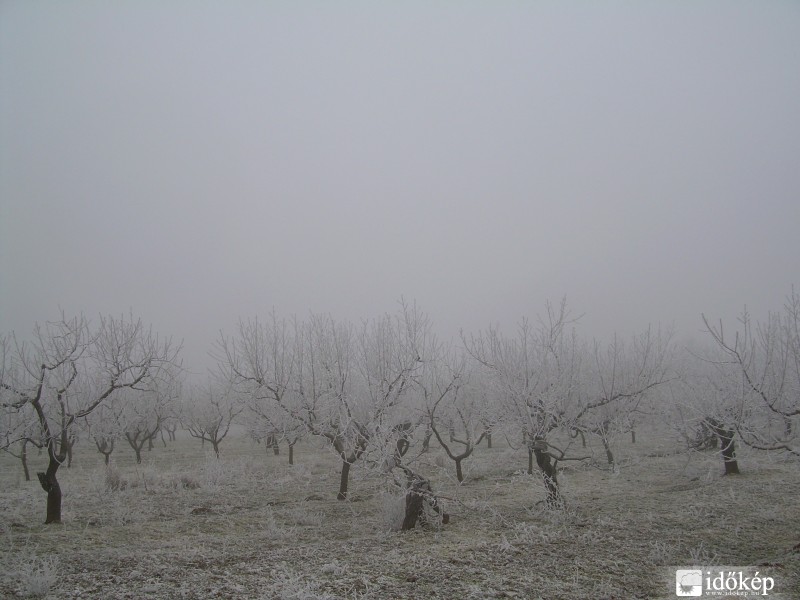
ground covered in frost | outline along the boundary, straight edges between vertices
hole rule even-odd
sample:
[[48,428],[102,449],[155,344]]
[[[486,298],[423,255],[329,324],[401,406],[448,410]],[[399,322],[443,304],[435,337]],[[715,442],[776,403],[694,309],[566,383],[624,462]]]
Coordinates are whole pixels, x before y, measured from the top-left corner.
[[[296,452],[295,466],[243,438],[224,442],[219,461],[199,447],[196,440],[182,439],[148,452],[143,465],[135,465],[122,446],[114,454],[115,469],[109,474],[87,442],[78,445],[74,466],[59,471],[64,493],[64,524],[43,526],[45,495],[36,481],[25,482],[18,462],[7,455],[0,460],[0,598],[31,597],[171,600],[177,598],[309,599],[336,598],[541,598],[545,599],[674,598],[674,568],[698,565],[757,566],[777,579],[773,598],[800,598],[800,470],[797,460],[740,451],[742,476],[720,477],[721,461],[712,453],[681,453],[678,441],[641,430],[637,444],[618,440],[619,469],[615,474],[604,465],[602,449],[589,447],[598,460],[566,463],[560,477],[568,508],[558,512],[543,508],[544,491],[539,476],[526,474],[527,455],[502,443],[489,450],[483,444],[469,461],[467,481],[459,487],[452,477],[453,465],[436,447],[417,461],[416,468],[430,477],[452,516],[451,524],[404,533],[392,531],[403,502],[378,470],[354,467],[350,501],[335,500],[339,477],[336,458],[322,446],[309,441]],[[33,469],[41,467],[42,457],[32,456]]]

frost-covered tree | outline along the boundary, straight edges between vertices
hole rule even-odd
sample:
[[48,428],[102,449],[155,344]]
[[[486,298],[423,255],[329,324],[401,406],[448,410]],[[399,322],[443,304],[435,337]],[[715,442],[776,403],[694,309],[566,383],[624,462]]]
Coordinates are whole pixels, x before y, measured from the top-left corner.
[[528,448],[530,463],[535,460],[542,474],[547,495],[546,505],[559,508],[563,503],[558,482],[558,465],[559,461],[586,458],[572,456],[564,449],[557,447],[549,436],[557,429],[573,430],[598,409],[636,398],[668,380],[671,335],[649,330],[626,345],[616,340],[606,347],[597,344],[589,345],[579,338],[564,300],[557,308],[548,304],[545,316],[535,326],[526,320],[522,321],[515,337],[508,338],[495,328],[464,340],[468,352],[478,362],[502,406],[506,428],[511,432],[517,428]]
[[160,432],[164,418],[174,413],[175,407],[179,401],[182,387],[182,374],[176,369],[172,369],[167,366],[146,390],[138,389],[123,390],[110,404],[109,408],[116,409],[119,415],[118,419],[122,435],[134,452],[137,465],[142,462],[142,452],[146,445],[148,450],[152,450],[155,438]]
[[464,357],[448,351],[449,360],[439,360],[425,365],[424,376],[419,378],[417,384],[421,391],[426,413],[427,425],[450,460],[454,461],[456,476],[459,483],[464,482],[463,462],[471,456],[476,447],[486,436],[487,409],[491,403],[481,389],[478,382],[471,381]]
[[715,356],[706,359],[716,367],[717,378],[726,380],[727,405],[734,411],[728,426],[738,434],[743,443],[755,449],[800,454],[796,421],[800,413],[800,295],[793,287],[784,304],[783,310],[768,313],[764,320],[753,322],[746,308],[741,314],[737,329],[732,333],[726,332],[721,322],[715,326],[703,315],[706,330],[719,353]]
[[123,434],[122,415],[125,407],[118,402],[110,402],[101,406],[86,418],[88,435],[101,455],[103,455],[105,464],[109,466],[111,456],[116,446],[116,442]]
[[420,353],[421,342],[430,330],[429,319],[415,308],[404,304],[399,313],[364,322],[357,327],[347,321],[338,321],[329,315],[311,315],[307,321],[289,324],[274,317],[266,322],[256,320],[240,323],[238,334],[231,338],[222,337],[218,345],[220,372],[226,374],[237,392],[250,395],[250,404],[268,415],[274,410],[281,410],[303,426],[310,434],[327,439],[342,463],[338,499],[347,499],[350,468],[372,445],[385,442],[385,437],[379,433],[390,430],[405,416],[403,404],[409,393],[413,376],[423,359]]
[[193,387],[190,394],[191,397],[184,401],[182,413],[183,425],[192,437],[211,444],[216,457],[220,456],[220,444],[228,434],[237,417],[244,410],[232,393],[230,386],[225,383],[219,384],[210,382],[205,385]]
[[38,437],[46,446],[49,461],[46,471],[37,473],[41,486],[47,494],[46,524],[61,522],[62,495],[56,472],[65,461],[69,439],[77,421],[83,419],[123,390],[150,391],[169,365],[176,364],[179,349],[168,340],[161,340],[139,320],[132,317],[100,317],[95,326],[82,316],[67,319],[63,314],[60,320],[35,326],[31,340],[26,342],[11,334],[9,343],[0,344],[0,386],[3,409],[14,411],[30,409],[38,429]]

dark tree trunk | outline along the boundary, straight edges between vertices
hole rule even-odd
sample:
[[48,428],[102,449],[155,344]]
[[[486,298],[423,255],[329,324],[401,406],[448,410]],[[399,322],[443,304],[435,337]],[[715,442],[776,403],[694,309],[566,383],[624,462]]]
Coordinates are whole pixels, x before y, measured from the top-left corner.
[[60,464],[66,457],[56,457],[51,454],[49,464],[46,472],[42,472],[36,473],[41,486],[47,494],[46,524],[61,523],[61,512],[62,494],[59,482],[57,480],[56,473]]
[[343,459],[342,461],[342,465],[339,491],[337,497],[338,500],[346,500],[347,498],[349,479],[349,475],[351,463]]
[[30,481],[30,473],[27,462],[27,448],[28,440],[26,439],[22,441],[21,453],[20,458],[22,465],[26,481]]
[[560,494],[557,478],[557,464],[547,452],[545,444],[539,443],[532,448],[538,465],[542,473],[547,495],[545,502],[549,508],[563,508],[563,500]]
[[422,517],[424,508],[423,504],[424,500],[422,495],[418,493],[411,487],[406,494],[405,503],[405,514],[401,529],[405,531],[414,529],[418,520]]
[[733,439],[733,431],[728,431],[725,438],[721,438],[722,447],[721,452],[724,461],[725,471],[725,475],[731,475],[740,473],[737,460],[735,454],[735,443]]
[[275,438],[274,436],[272,445],[273,455],[275,456],[279,456],[280,452],[280,450],[278,440],[276,436]]
[[613,468],[615,464],[614,458],[607,436],[601,436],[602,443],[606,453],[607,459],[608,464]]
[[636,443],[636,433],[635,429],[631,429],[630,431],[631,435],[631,443],[634,444]]
[[529,445],[528,446],[528,465],[527,472],[528,476],[533,474],[534,454],[533,448]]
[[429,451],[430,441],[432,437],[432,432],[429,427],[426,431],[424,438],[423,437],[422,449],[421,453],[426,453]]
[[490,449],[492,448],[492,434],[491,432],[487,430],[486,434],[487,444],[487,448]]
[[405,499],[405,516],[400,530],[406,531],[414,529],[417,523],[426,524],[425,504],[427,503],[430,508],[441,517],[441,524],[449,524],[449,515],[443,511],[438,498],[434,494],[429,481],[405,467],[401,466],[408,478],[408,484]]
[[457,479],[459,483],[462,483],[464,479],[462,468],[462,459],[460,458],[456,458],[455,461]]
[[294,443],[290,444],[289,445],[289,453],[288,457],[289,461],[289,465],[293,465],[294,463]]
[[211,441],[213,449],[215,453],[216,458],[219,459],[220,455],[219,445],[219,441],[217,441],[212,439]]
[[721,423],[713,419],[707,419],[708,426],[719,440],[725,469],[725,475],[731,475],[740,473],[735,453],[735,444],[734,439],[735,431],[726,427]]
[[141,449],[140,447],[134,447],[135,454],[136,458],[136,462],[137,464],[141,464],[142,462]]

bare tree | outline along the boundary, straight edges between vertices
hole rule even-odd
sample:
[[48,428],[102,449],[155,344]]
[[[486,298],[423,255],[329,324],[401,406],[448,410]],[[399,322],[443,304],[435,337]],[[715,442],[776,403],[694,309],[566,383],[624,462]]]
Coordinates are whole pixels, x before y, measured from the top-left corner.
[[[463,357],[457,357],[450,351],[450,359],[447,363],[439,361],[426,364],[425,377],[419,378],[417,384],[420,388],[425,402],[427,425],[448,457],[455,463],[456,477],[459,483],[464,482],[463,461],[471,456],[475,448],[486,437],[484,410],[488,403],[476,385],[469,382]],[[448,426],[448,435],[443,437],[441,423],[452,424]]]
[[178,402],[182,387],[181,373],[166,366],[162,370],[160,376],[152,382],[147,390],[136,389],[124,390],[112,402],[110,406],[119,410],[122,435],[134,451],[137,465],[142,463],[142,450],[146,447],[152,451],[155,439],[161,430],[163,419],[174,412],[174,405]]
[[715,346],[700,347],[695,342],[685,349],[678,371],[679,378],[671,388],[673,397],[671,406],[666,407],[667,422],[685,441],[689,450],[713,450],[719,452],[723,462],[725,476],[740,473],[736,449],[737,430],[749,413],[750,398],[741,383],[741,376],[737,377],[736,368],[727,361],[723,353]]
[[[19,460],[26,481],[30,481],[30,470],[28,464],[28,454],[29,444],[38,448],[43,448],[43,443],[41,439],[33,410],[30,406],[24,406],[13,410],[1,410],[0,415],[0,449]],[[0,340],[1,345],[4,340]]]
[[183,417],[183,425],[192,437],[211,444],[217,459],[220,454],[220,445],[227,435],[237,416],[242,412],[243,408],[236,401],[228,386],[221,386],[210,383],[203,387],[195,387],[191,394],[191,399],[184,402]]
[[606,348],[595,342],[591,347],[577,338],[566,303],[562,301],[558,308],[548,304],[545,317],[540,319],[537,328],[524,319],[514,339],[505,338],[495,328],[479,336],[465,339],[465,345],[470,355],[476,359],[494,387],[496,396],[503,406],[508,430],[519,428],[528,448],[530,463],[534,457],[542,475],[547,494],[545,503],[551,507],[561,507],[563,503],[558,483],[558,462],[566,460],[582,460],[589,457],[569,455],[568,449],[557,448],[548,437],[555,429],[573,430],[591,414],[604,407],[638,398],[669,379],[668,369],[671,350],[671,334],[649,330],[635,337],[628,346],[615,338]]
[[280,410],[303,426],[310,434],[326,438],[342,463],[338,499],[347,499],[350,467],[365,453],[378,432],[396,425],[403,400],[409,391],[411,379],[421,360],[417,345],[430,328],[427,318],[415,308],[404,304],[399,314],[365,322],[358,329],[348,322],[338,322],[329,315],[312,315],[307,322],[294,321],[291,325],[274,317],[265,323],[254,320],[240,323],[238,335],[233,338],[222,337],[217,347],[221,373],[226,374],[239,394],[250,394],[250,406],[266,416]]
[[715,364],[719,375],[731,381],[732,396],[727,404],[739,407],[734,419],[724,430],[724,436],[734,430],[746,445],[759,450],[778,451],[800,454],[793,422],[800,414],[800,295],[793,287],[781,311],[769,313],[764,321],[753,323],[746,307],[739,319],[739,328],[731,335],[725,333],[722,322],[713,326],[703,314],[707,333],[721,353],[721,357],[712,357],[711,361]]
[[600,438],[609,466],[614,470],[618,469],[612,448],[614,438],[621,432],[630,428],[631,420],[647,397],[647,393],[674,378],[671,343],[672,333],[648,328],[644,333],[633,337],[628,344],[615,336],[609,344],[603,345],[596,341],[592,345],[589,360],[584,361],[583,392],[577,404],[567,410],[563,418],[568,429],[595,434]]
[[93,441],[99,453],[103,455],[105,465],[109,465],[111,455],[115,448],[116,442],[122,434],[123,429],[122,422],[122,417],[124,406],[112,401],[99,407],[86,419],[88,434]]
[[178,350],[169,340],[161,341],[138,320],[128,317],[100,317],[98,325],[93,328],[83,316],[67,319],[62,315],[62,320],[35,326],[31,343],[23,343],[12,334],[13,343],[1,346],[3,351],[0,387],[4,391],[3,404],[4,409],[19,410],[27,406],[32,407],[48,454],[49,462],[45,472],[37,473],[41,486],[47,494],[46,524],[61,522],[62,493],[57,477],[58,468],[65,462],[69,438],[76,420],[83,419],[123,389],[148,390],[167,365],[176,363]]
[[464,339],[466,350],[482,367],[483,375],[492,386],[498,402],[502,404],[506,425],[509,430],[519,429],[528,449],[530,463],[535,458],[541,472],[547,493],[547,506],[558,507],[563,505],[557,478],[557,465],[564,453],[554,454],[546,436],[562,424],[567,408],[579,404],[581,369],[584,356],[574,334],[569,334],[566,329],[572,323],[564,301],[557,310],[548,303],[546,319],[540,321],[538,329],[525,319],[521,322],[515,338],[506,338],[495,327],[479,335]]

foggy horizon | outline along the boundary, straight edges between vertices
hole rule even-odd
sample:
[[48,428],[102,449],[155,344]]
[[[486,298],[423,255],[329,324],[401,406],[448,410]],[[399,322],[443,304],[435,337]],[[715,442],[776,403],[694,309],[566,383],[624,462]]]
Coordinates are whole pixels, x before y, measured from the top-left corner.
[[360,3],[194,3],[4,2],[0,8],[0,331],[27,337],[36,323],[82,312],[88,317],[132,312],[161,335],[184,340],[184,366],[202,373],[219,330],[231,335],[239,318],[327,313],[352,322],[394,312],[401,297],[418,304],[444,339],[498,325],[507,333],[565,296],[583,335],[602,339],[674,324],[678,338],[702,337],[701,313],[732,328],[745,304],[756,321],[779,309],[798,278],[800,203],[800,5],[793,3],[496,3],[375,5]]

